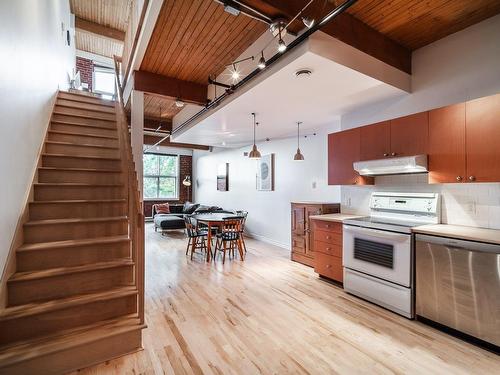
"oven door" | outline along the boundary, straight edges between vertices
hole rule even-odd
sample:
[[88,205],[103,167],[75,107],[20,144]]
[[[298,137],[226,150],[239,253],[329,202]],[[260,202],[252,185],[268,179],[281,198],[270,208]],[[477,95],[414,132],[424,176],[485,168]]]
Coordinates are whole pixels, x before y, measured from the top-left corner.
[[348,268],[408,287],[411,287],[411,268],[412,256],[411,235],[381,230],[347,225],[343,225],[343,265]]

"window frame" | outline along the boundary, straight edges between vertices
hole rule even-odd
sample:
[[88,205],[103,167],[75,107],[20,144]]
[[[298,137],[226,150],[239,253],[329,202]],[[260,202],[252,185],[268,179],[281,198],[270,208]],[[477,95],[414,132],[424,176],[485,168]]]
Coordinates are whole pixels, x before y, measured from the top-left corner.
[[[145,198],[143,190],[144,201],[178,201],[180,198],[180,156],[176,154],[169,154],[154,152],[147,152],[143,154],[143,160],[145,155],[168,156],[177,158],[176,167],[176,175],[152,175],[143,173],[143,186],[145,177],[153,178],[157,178],[157,186],[156,190],[158,196],[160,190],[159,188],[160,178],[175,178],[175,197],[167,198],[153,197],[155,198]],[[159,169],[157,173],[160,173]],[[144,171],[144,165],[143,168]]]
[[92,72],[92,92],[97,93],[103,95],[108,95],[114,97],[116,94],[116,85],[113,85],[113,92],[111,93],[99,90],[96,89],[96,72],[107,73],[114,75],[113,69],[109,67],[98,65],[94,65]]

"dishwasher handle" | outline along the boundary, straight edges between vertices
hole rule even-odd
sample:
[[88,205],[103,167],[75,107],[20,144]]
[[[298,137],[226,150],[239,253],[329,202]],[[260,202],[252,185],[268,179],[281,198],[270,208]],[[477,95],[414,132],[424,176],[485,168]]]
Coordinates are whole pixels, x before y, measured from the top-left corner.
[[442,237],[429,235],[417,234],[416,237],[416,241],[417,241],[440,245],[450,248],[469,251],[476,252],[483,252],[500,254],[500,245],[488,243],[472,241],[468,240],[464,240],[453,238]]

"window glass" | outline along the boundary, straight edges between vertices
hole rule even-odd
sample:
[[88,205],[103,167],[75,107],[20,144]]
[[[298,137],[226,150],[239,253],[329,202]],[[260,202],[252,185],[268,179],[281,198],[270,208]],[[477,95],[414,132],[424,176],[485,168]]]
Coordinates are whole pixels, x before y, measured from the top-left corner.
[[148,154],[143,154],[144,194],[144,198],[149,199],[159,198],[164,199],[178,199],[178,183],[179,179],[178,172],[178,156],[174,155]]
[[115,79],[114,74],[112,70],[95,67],[94,70],[94,76],[93,89],[95,92],[107,94],[114,95],[115,91]]

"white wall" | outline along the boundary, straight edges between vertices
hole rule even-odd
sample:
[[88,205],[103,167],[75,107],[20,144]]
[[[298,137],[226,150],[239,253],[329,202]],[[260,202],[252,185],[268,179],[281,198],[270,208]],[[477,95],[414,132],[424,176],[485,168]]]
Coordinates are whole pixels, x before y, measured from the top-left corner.
[[[194,151],[193,168],[195,201],[202,204],[216,205],[229,209],[240,209],[250,211],[246,228],[253,236],[282,247],[290,249],[291,228],[290,205],[291,201],[303,201],[340,202],[340,188],[335,186],[327,186],[327,133],[338,130],[340,124],[336,123],[314,136],[309,134],[307,138],[301,138],[301,150],[305,157],[304,162],[294,162],[293,158],[297,147],[296,138],[291,138],[260,143],[257,147],[263,155],[271,153],[275,153],[275,190],[270,192],[256,191],[256,172],[257,162],[242,155],[251,150],[251,145],[240,149],[220,150],[211,152]],[[229,192],[218,192],[216,186],[217,164],[229,162]]]
[[55,93],[58,87],[67,88],[68,77],[75,65],[74,31],[72,31],[71,46],[66,45],[66,30],[62,30],[62,21],[65,29],[69,27],[70,19],[69,1],[55,0],[48,1],[26,0],[0,1],[0,48],[1,52],[0,67],[0,193],[2,205],[0,212],[0,271],[3,269],[18,219],[22,210],[33,174],[38,151],[45,134]]
[[[343,116],[341,120],[342,130],[422,111],[493,94],[500,93],[500,15],[498,15],[413,52],[413,72],[412,81],[413,93],[405,96],[398,100],[387,101]],[[376,177],[376,186],[364,187],[341,187],[343,212],[368,214],[369,194],[374,191],[400,191],[437,192],[442,194],[442,219],[444,223],[485,227],[500,229],[500,184],[453,184],[429,185],[425,174],[415,176],[396,176]]]

